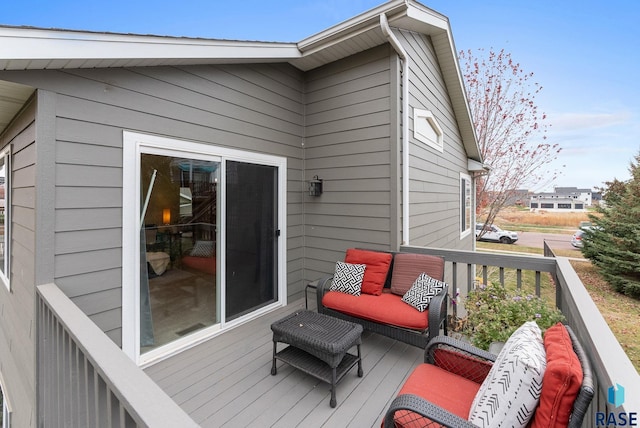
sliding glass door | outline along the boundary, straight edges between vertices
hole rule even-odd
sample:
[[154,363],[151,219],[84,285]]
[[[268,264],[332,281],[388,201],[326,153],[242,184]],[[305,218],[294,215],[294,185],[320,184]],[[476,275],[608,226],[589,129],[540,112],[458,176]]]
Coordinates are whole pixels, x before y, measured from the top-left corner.
[[277,301],[277,245],[279,232],[277,224],[277,167],[229,161],[226,164],[226,183],[227,193],[226,216],[226,319],[231,320],[266,305]]
[[220,287],[217,273],[218,259],[219,202],[218,189],[220,178],[220,162],[173,155],[141,154],[141,182],[142,212],[140,298],[140,346],[143,353],[151,350],[218,323],[220,319]]
[[285,238],[286,159],[273,156],[125,131],[123,178],[123,350],[141,365],[179,350],[240,322],[245,318],[286,303],[284,285],[286,281],[285,250],[280,242]]

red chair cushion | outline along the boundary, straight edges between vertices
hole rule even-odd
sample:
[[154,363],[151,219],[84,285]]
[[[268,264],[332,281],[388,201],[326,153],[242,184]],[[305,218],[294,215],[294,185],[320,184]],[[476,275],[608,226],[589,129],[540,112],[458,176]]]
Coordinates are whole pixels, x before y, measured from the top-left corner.
[[454,374],[456,374],[479,384],[483,382],[492,368],[493,363],[488,361],[479,359],[450,349],[444,348],[436,348],[433,352],[434,364],[439,367]]
[[187,256],[183,256],[181,260],[182,264],[185,266],[208,274],[215,275],[216,271],[216,261],[215,257],[207,257]]
[[[411,374],[398,394],[411,394],[419,396],[432,403],[464,419],[468,419],[470,409],[474,399],[480,387],[480,384],[467,379],[430,364],[420,364]],[[419,427],[428,426],[431,421],[412,412],[406,411],[398,411],[395,415],[396,427]]]
[[334,291],[329,291],[323,296],[322,303],[325,307],[356,317],[391,325],[418,330],[425,330],[428,325],[428,310],[420,312],[411,306],[403,302],[400,296],[391,293],[387,291],[378,296],[367,294],[363,294],[356,296]]
[[366,264],[366,269],[364,275],[361,292],[365,294],[380,295],[384,287],[393,255],[389,253],[363,250],[353,248],[346,251],[345,262],[353,264]]
[[546,330],[544,337],[544,343],[546,354],[547,364],[543,379],[540,401],[532,420],[531,428],[554,427],[566,427],[576,398],[582,384],[583,372],[579,359],[573,350],[572,341],[564,325],[559,323]]
[[428,255],[407,253],[400,253],[395,255],[391,281],[391,291],[395,294],[402,296],[411,288],[413,284],[420,274],[424,272],[431,277],[441,281],[444,281],[444,259],[440,257]]

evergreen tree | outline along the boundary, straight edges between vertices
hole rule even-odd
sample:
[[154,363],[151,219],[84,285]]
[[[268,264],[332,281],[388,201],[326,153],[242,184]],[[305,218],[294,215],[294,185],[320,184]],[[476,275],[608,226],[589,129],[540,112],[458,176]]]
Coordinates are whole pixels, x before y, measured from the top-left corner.
[[625,182],[617,180],[607,182],[604,197],[606,203],[604,207],[597,207],[598,215],[590,215],[594,227],[586,230],[583,239],[583,254],[593,262],[599,269],[604,278],[619,292],[632,297],[640,299],[640,153],[630,165],[631,179]]

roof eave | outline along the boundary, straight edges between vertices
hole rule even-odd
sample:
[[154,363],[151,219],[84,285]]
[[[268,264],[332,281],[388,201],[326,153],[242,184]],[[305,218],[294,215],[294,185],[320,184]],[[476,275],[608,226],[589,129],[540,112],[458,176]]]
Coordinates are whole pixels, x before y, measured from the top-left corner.
[[16,27],[0,27],[0,70],[12,70],[64,68],[120,67],[126,65],[135,66],[173,64],[195,64],[202,63],[244,61],[248,60],[282,62],[290,60],[301,55],[295,43],[278,43],[150,36],[87,32]]

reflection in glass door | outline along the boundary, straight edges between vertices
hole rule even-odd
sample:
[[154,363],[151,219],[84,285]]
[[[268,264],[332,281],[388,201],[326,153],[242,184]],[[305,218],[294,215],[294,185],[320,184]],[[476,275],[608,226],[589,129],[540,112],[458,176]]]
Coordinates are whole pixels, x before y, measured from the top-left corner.
[[225,287],[226,321],[231,320],[278,300],[277,255],[278,236],[277,187],[278,176],[276,167],[247,163],[226,161],[226,281]]
[[140,240],[140,344],[141,354],[147,352],[220,322],[220,302],[217,270],[219,249],[217,233],[219,226],[219,203],[218,190],[220,162],[152,154],[141,154],[141,186],[142,226]]

